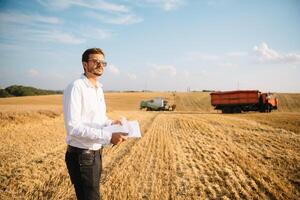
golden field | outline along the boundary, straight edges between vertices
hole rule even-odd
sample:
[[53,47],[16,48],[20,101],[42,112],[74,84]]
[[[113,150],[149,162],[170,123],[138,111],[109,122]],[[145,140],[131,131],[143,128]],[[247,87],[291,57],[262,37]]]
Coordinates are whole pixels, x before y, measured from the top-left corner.
[[[299,199],[300,195],[300,94],[277,94],[279,101],[279,110],[271,113],[263,113],[221,114],[211,108],[209,93],[194,92],[196,93],[109,93],[105,94],[108,110],[108,114],[112,119],[123,115],[130,119],[137,119],[140,123],[143,137],[139,139],[130,139],[120,145],[114,147],[108,146],[104,148],[103,163],[103,170],[100,189],[103,199],[128,199],[132,200],[141,199],[183,199]],[[66,148],[61,95],[22,97],[0,99],[0,135],[0,199],[75,199],[75,193],[68,176],[64,160],[64,156]],[[168,99],[170,103],[176,103],[176,112],[148,112],[139,110],[139,102],[143,99],[148,99],[157,96],[161,96]]]

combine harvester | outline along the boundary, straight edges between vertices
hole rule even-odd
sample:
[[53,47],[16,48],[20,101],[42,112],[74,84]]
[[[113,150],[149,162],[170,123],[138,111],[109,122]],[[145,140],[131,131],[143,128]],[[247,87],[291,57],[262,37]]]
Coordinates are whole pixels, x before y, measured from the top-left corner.
[[211,105],[215,107],[215,110],[221,110],[223,114],[224,113],[240,113],[243,111],[251,111],[270,112],[275,109],[277,109],[278,103],[278,99],[274,97],[275,96],[271,93],[261,93],[260,91],[256,90],[236,90],[238,91],[233,91],[215,92],[211,93]]
[[176,107],[176,105],[174,104],[170,106],[169,104],[168,106],[168,101],[167,101],[160,97],[156,97],[156,98],[150,100],[142,101],[140,103],[140,109],[142,109],[146,108],[147,111],[174,111]]

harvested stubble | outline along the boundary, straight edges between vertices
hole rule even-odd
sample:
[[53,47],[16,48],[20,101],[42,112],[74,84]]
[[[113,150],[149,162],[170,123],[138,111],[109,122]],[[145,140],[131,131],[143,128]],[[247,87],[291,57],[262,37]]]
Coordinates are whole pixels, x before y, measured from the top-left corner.
[[[176,97],[171,93],[107,93],[106,98],[110,117],[116,118],[122,115],[140,122],[143,134],[141,139],[131,139],[113,148],[109,146],[104,149],[103,162],[104,168],[101,180],[101,191],[103,199],[282,199],[297,199],[300,195],[300,114],[287,105],[291,98],[294,106],[299,104],[299,98],[295,100],[295,95],[282,94],[281,111],[268,114],[255,113],[231,115],[216,114],[209,105],[209,97],[207,93],[176,93]],[[75,195],[67,173],[64,161],[65,146],[65,134],[61,104],[61,96],[56,95],[47,97],[29,97],[18,99],[11,98],[0,101],[1,132],[0,149],[0,199],[74,199]],[[139,111],[138,107],[140,99],[148,99],[156,96],[163,96],[176,101],[177,107],[177,112],[153,112]]]

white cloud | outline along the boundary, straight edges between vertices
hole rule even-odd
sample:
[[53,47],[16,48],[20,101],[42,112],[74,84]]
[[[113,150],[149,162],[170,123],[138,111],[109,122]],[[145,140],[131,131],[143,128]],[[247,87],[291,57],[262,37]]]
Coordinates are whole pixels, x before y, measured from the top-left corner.
[[288,53],[290,54],[286,54],[285,57],[285,61],[290,62],[300,62],[300,54],[292,53]]
[[276,50],[269,48],[269,46],[264,42],[258,46],[254,46],[253,51],[255,54],[258,60],[262,62],[284,63],[299,62],[300,62],[300,54],[294,53],[288,53],[286,54],[277,52]]
[[285,53],[280,52],[269,47],[267,43],[264,42],[257,46],[254,46],[252,51],[244,52],[246,51],[240,51],[230,52],[218,54],[209,54],[201,52],[193,51],[188,52],[184,54],[184,61],[193,63],[198,62],[199,67],[202,61],[204,63],[207,65],[213,65],[222,67],[233,68],[246,65],[253,64],[253,59],[262,63],[285,64],[296,63],[300,63],[300,53],[297,52]]
[[6,23],[25,24],[43,23],[50,24],[60,24],[64,22],[58,18],[54,17],[44,16],[38,14],[34,14],[30,15],[31,14],[26,14],[18,12],[8,11],[10,12],[6,12],[0,13],[0,20],[1,24]]
[[88,26],[83,26],[85,27],[79,27],[80,32],[82,35],[82,37],[91,39],[101,40],[106,39],[112,37],[113,33],[112,31],[98,28],[96,28]]
[[91,5],[90,7],[92,8],[96,8],[101,9],[108,11],[121,12],[129,12],[129,8],[123,5],[110,3],[103,1],[99,0],[101,1],[95,1],[95,5]]
[[133,24],[138,23],[143,21],[143,19],[133,14],[127,14],[109,15],[99,14],[95,12],[87,12],[86,15],[92,17],[101,21],[104,23],[110,24],[125,25]]
[[177,71],[175,67],[171,65],[165,65],[151,64],[152,68],[152,74],[155,76],[167,76],[174,77],[177,73]]
[[129,12],[129,8],[125,6],[120,4],[110,3],[103,0],[92,0],[88,1],[78,0],[38,0],[39,3],[44,6],[48,8],[62,10],[70,8],[72,6],[77,6],[84,7],[89,9],[100,10],[111,12]]
[[0,20],[1,26],[0,33],[2,37],[19,43],[19,46],[21,46],[20,42],[32,41],[49,42],[56,42],[66,44],[80,44],[85,42],[85,40],[77,37],[72,34],[65,32],[61,31],[57,31],[53,25],[60,24],[64,22],[58,18],[39,15],[37,14],[26,14],[18,12],[13,12],[11,11],[9,12],[0,13]]
[[69,33],[57,31],[32,31],[33,35],[35,35],[35,39],[39,41],[45,41],[62,43],[67,44],[80,44],[85,43],[85,39],[82,39],[73,35]]
[[39,71],[35,69],[32,68],[28,70],[28,75],[32,77],[35,77],[39,75]]
[[131,80],[133,80],[137,79],[137,76],[135,74],[131,73],[127,73],[127,77]]
[[70,7],[72,3],[72,0],[37,0],[37,2],[38,2],[42,5],[48,8],[51,8],[61,10],[66,9]]
[[183,0],[164,0],[163,2],[162,0],[164,10],[168,11],[177,9],[177,8],[183,4]]
[[160,7],[161,8],[166,11],[176,10],[177,9],[181,6],[187,1],[185,0],[137,0],[134,2],[141,6],[147,5]]
[[254,46],[253,51],[255,52],[259,59],[264,60],[275,60],[280,58],[280,55],[274,50],[269,48],[267,44],[263,42],[260,46]]
[[109,67],[108,68],[109,72],[115,75],[119,75],[120,73],[120,71],[115,65],[111,64],[107,66]]
[[28,15],[21,13],[11,12],[6,13],[0,13],[0,22],[1,26],[0,33],[2,37],[8,41],[12,41],[18,44],[21,49],[22,43],[31,42],[54,42],[66,44],[80,44],[85,42],[85,39],[80,38],[70,33],[63,31],[59,31],[54,27],[52,26],[63,22],[57,18],[46,17],[39,15]]
[[[65,32],[58,31],[52,30],[30,30],[23,28],[25,29],[18,31],[20,32],[14,32],[7,30],[5,30],[5,32],[0,31],[1,35],[14,40],[14,42],[19,42],[18,44],[19,48],[22,48],[22,43],[25,42],[51,42],[65,44],[75,45],[85,43],[86,40],[84,38],[80,38],[72,34]],[[12,45],[12,47],[14,46],[16,45]]]

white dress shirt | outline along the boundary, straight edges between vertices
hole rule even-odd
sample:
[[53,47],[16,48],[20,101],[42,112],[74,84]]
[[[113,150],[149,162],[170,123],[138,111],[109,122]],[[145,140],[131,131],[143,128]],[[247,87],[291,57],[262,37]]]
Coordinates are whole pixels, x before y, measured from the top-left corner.
[[112,133],[104,130],[103,131],[103,127],[110,125],[112,121],[107,118],[106,113],[106,107],[103,93],[102,86],[98,81],[96,87],[88,80],[86,76],[82,74],[80,78],[71,83],[64,91],[63,102],[64,118],[67,135],[66,140],[67,144],[73,146],[85,149],[97,150],[101,148],[104,144],[109,144],[111,139]]

